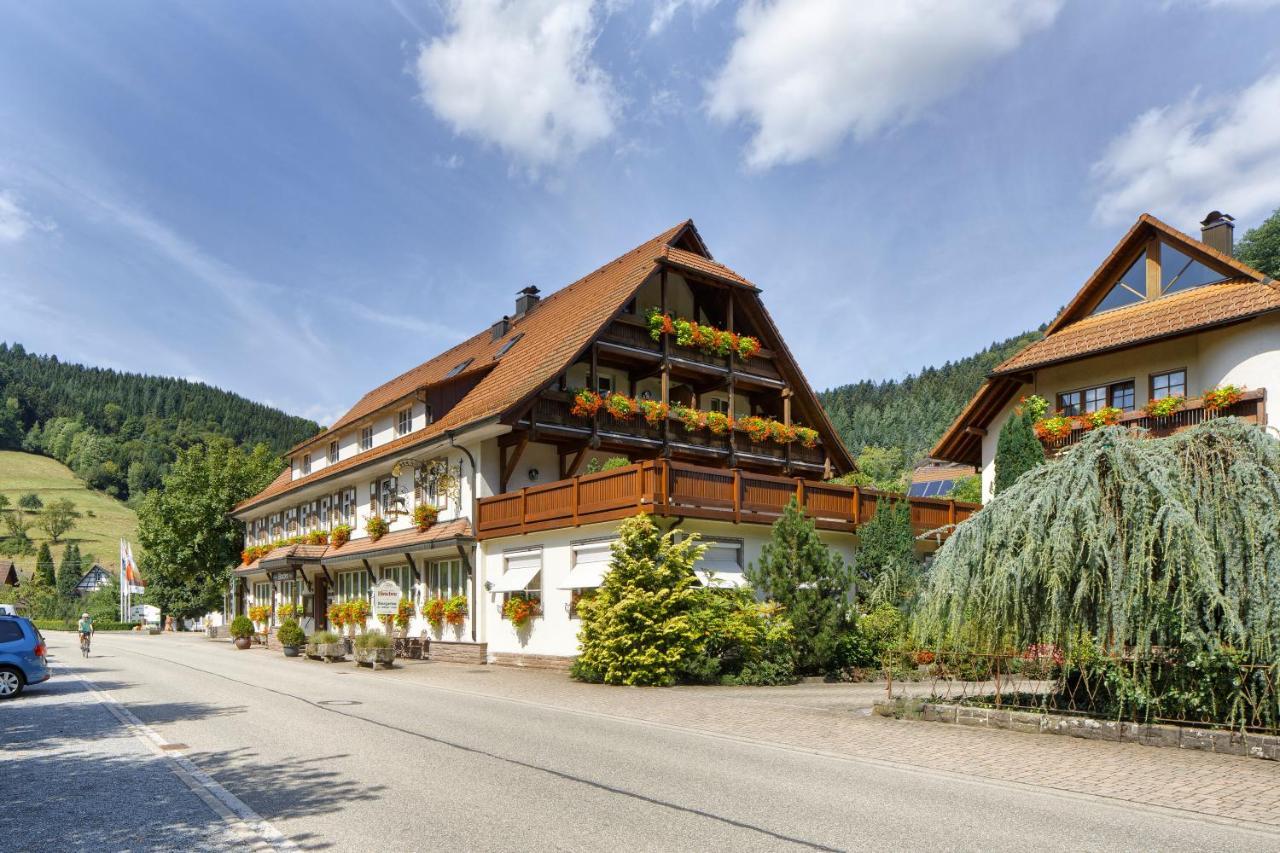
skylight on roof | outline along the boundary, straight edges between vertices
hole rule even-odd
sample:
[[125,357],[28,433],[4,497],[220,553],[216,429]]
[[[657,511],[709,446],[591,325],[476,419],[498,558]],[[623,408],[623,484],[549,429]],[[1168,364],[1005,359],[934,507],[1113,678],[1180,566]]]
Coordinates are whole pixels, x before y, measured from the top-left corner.
[[468,358],[454,367],[447,373],[446,373],[444,378],[451,378],[457,375],[467,368],[473,361],[473,358]]
[[498,360],[504,355],[523,337],[523,332],[514,336],[509,340],[503,344],[494,356],[494,360]]

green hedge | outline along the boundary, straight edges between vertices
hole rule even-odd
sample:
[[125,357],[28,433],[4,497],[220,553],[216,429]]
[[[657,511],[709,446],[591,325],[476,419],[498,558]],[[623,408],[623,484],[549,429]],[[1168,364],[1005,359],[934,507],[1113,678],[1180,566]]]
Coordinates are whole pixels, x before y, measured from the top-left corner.
[[[77,631],[78,620],[42,619],[32,620],[34,625],[41,631]],[[113,631],[128,631],[133,630],[137,623],[127,623],[94,621],[94,632]]]

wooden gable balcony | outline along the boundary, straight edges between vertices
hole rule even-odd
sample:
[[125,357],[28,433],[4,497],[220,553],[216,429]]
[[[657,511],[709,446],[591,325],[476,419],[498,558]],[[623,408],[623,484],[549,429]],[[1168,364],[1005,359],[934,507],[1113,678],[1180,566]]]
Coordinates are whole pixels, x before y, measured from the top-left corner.
[[[1266,425],[1265,389],[1256,389],[1244,392],[1239,401],[1218,411],[1207,410],[1202,399],[1190,399],[1177,411],[1167,416],[1153,417],[1141,411],[1127,413],[1119,419],[1118,425],[1148,430],[1150,437],[1166,437],[1216,417],[1235,416],[1249,423]],[[1090,431],[1078,428],[1061,438],[1041,440],[1048,455],[1053,456],[1065,449],[1079,443]]]
[[815,481],[759,474],[739,469],[720,469],[662,460],[642,462],[603,472],[579,476],[478,500],[476,536],[482,540],[615,520],[641,513],[742,523],[773,524],[793,496],[819,528],[853,533],[874,516],[879,500],[908,500],[913,528],[918,535],[961,522],[980,509],[980,505],[939,498],[912,497]]

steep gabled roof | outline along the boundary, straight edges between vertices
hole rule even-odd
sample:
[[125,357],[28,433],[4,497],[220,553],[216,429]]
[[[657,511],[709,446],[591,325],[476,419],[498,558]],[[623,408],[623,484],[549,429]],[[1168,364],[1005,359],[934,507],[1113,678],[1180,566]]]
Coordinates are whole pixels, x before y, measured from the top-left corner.
[[[1280,282],[1145,213],[1134,224],[1045,331],[1045,337],[1026,346],[999,365],[931,451],[934,457],[976,464],[980,452],[981,432],[1012,399],[1026,374],[1032,370],[1238,322],[1280,309]],[[1224,276],[1224,280],[1098,313],[1092,311],[1154,236]]]

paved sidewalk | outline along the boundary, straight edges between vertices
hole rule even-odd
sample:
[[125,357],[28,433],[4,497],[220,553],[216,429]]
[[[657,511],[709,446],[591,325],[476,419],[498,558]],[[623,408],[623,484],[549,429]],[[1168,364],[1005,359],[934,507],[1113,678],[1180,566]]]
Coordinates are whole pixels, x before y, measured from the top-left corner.
[[246,849],[246,842],[171,770],[165,759],[155,754],[65,667],[57,667],[53,679],[0,706],[0,743],[3,747],[0,775],[3,805],[0,809],[0,846],[11,851],[44,851],[53,848],[85,850],[213,850]]
[[999,782],[1030,785],[1280,827],[1280,764],[1251,758],[883,718],[869,714],[871,704],[883,696],[883,684],[805,684],[771,688],[686,687],[669,688],[625,688],[580,684],[559,673],[502,667],[410,662],[396,671],[376,674],[431,686],[658,723],[705,732],[983,778]]

